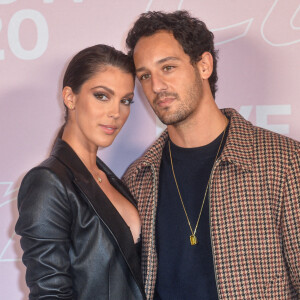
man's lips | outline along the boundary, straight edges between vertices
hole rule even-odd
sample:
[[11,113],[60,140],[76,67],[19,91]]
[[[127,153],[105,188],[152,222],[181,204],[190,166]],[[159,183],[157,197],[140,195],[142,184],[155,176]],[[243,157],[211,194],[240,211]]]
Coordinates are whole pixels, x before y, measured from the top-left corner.
[[105,133],[108,134],[113,134],[117,129],[117,127],[112,125],[106,125],[100,124],[100,126]]
[[176,98],[174,97],[165,97],[163,98],[162,98],[157,101],[157,105],[160,107],[165,107],[170,105]]

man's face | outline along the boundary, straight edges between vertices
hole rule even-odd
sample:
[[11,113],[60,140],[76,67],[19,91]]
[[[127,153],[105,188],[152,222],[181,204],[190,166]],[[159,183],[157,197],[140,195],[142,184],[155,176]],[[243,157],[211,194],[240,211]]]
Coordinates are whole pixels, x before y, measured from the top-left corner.
[[150,36],[141,38],[134,49],[134,61],[138,78],[142,86],[144,92],[155,113],[162,122],[167,125],[173,125],[178,124],[187,120],[200,108],[201,100],[203,94],[202,81],[197,64],[193,65],[190,62],[190,57],[184,52],[182,47],[170,32],[164,31],[160,31]]

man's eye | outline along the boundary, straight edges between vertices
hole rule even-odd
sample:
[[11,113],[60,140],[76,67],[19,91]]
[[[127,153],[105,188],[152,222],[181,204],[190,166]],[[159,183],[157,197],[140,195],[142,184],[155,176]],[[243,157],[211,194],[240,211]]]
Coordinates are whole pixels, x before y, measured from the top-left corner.
[[139,78],[140,81],[145,80],[149,78],[150,78],[150,74],[142,74]]
[[133,99],[129,98],[127,99],[125,98],[121,100],[121,103],[128,106],[132,104],[133,103],[134,103]]
[[104,101],[108,100],[108,98],[105,94],[101,93],[94,93],[94,96],[99,100]]
[[174,66],[164,66],[163,69],[165,71],[169,71],[175,68]]

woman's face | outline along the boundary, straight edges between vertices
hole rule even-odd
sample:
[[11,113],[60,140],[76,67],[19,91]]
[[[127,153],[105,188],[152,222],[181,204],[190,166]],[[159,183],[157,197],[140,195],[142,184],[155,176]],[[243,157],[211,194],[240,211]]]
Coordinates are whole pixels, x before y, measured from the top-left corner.
[[130,105],[132,101],[134,88],[134,80],[132,74],[126,73],[117,67],[110,66],[106,66],[105,69],[96,73],[82,85],[79,94],[74,94],[69,86],[64,88],[64,101],[67,107],[71,108],[69,115],[68,125],[71,125],[71,129],[72,135],[82,143],[88,147],[107,147],[111,144],[125,123],[130,113]]

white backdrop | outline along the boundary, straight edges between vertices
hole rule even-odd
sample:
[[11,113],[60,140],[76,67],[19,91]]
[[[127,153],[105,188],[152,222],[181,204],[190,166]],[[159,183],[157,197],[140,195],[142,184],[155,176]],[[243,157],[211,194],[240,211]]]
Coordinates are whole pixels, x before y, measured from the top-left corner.
[[[26,171],[47,157],[56,134],[63,121],[63,107],[60,94],[62,77],[67,63],[74,54],[85,47],[100,43],[112,45],[121,50],[125,50],[125,41],[127,32],[139,14],[148,10],[160,10],[171,11],[182,8],[187,10],[204,21],[215,34],[216,44],[219,51],[219,90],[216,96],[216,101],[220,107],[233,107],[255,124],[294,138],[300,140],[299,120],[300,114],[300,83],[299,79],[300,63],[300,0],[294,0],[161,0],[27,0],[0,0],[0,139],[1,143],[0,194],[0,299],[28,299],[28,291],[24,281],[25,271],[21,261],[22,253],[19,244],[19,239],[14,232],[14,227],[17,217],[17,192],[22,178]],[[99,152],[99,156],[120,176],[131,162],[143,153],[161,130],[160,126],[146,102],[138,83],[130,117],[124,128],[112,146]]]

